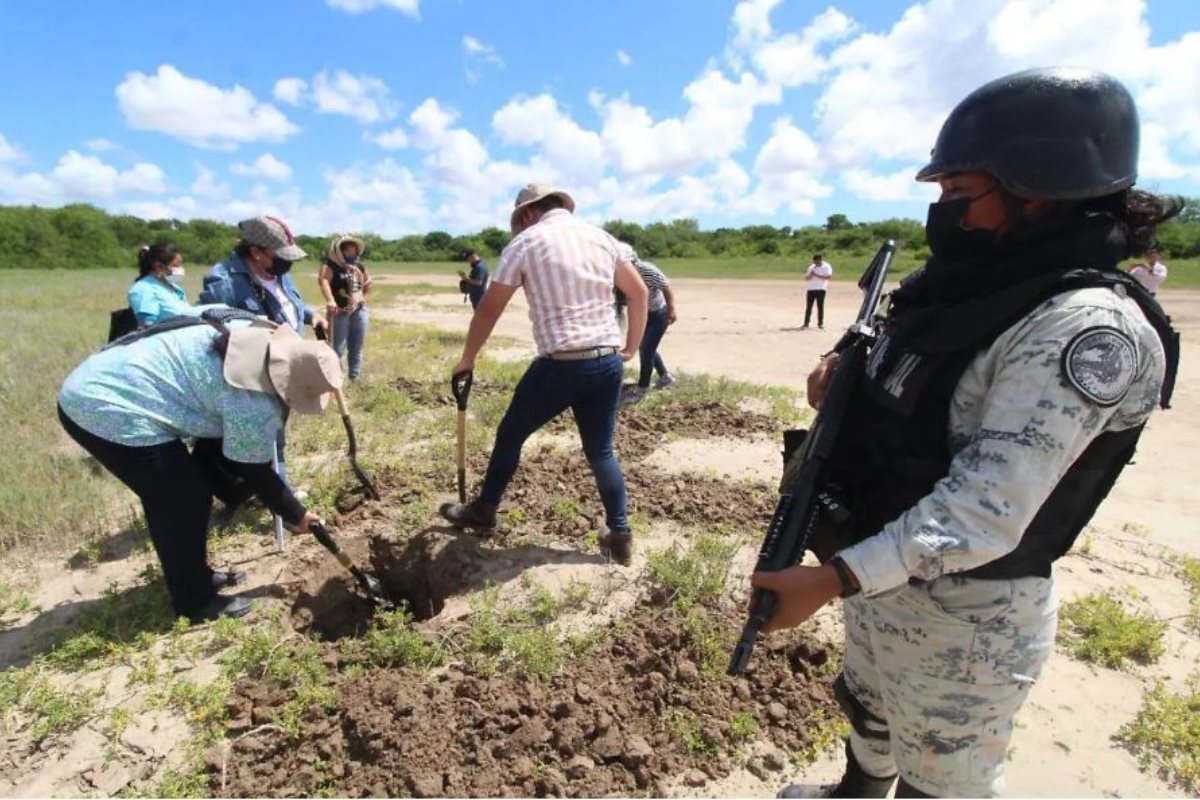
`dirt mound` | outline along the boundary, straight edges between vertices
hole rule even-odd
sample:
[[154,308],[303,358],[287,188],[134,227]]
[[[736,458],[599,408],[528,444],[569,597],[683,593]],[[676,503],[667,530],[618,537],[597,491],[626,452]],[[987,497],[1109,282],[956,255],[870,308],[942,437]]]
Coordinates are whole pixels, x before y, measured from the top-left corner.
[[638,405],[624,407],[621,411],[616,438],[618,453],[627,458],[642,458],[652,452],[670,436],[686,438],[713,438],[720,437],[743,438],[755,435],[775,435],[781,426],[775,419],[766,415],[737,409],[714,401],[705,403],[690,402],[658,405],[653,407]]
[[[662,796],[675,778],[697,787],[728,773],[745,760],[745,746],[759,737],[771,743],[756,769],[782,770],[791,754],[810,747],[820,719],[833,713],[826,651],[796,638],[759,647],[752,672],[744,678],[706,676],[690,653],[684,621],[677,614],[643,604],[601,646],[548,681],[502,675],[482,676],[456,664],[438,674],[377,670],[340,683],[336,708],[309,710],[299,737],[289,741],[276,734],[235,739],[222,774],[213,773],[213,791],[226,796],[308,796],[331,793],[343,796]],[[291,690],[239,685],[231,702],[240,717],[262,720],[290,699]]]
[[[385,596],[405,606],[416,621],[431,619],[442,612],[447,598],[460,593],[469,587],[483,560],[477,539],[427,531],[400,544],[380,536],[339,543],[352,560],[380,581]],[[350,575],[331,557],[311,571],[311,576],[299,588],[290,613],[290,622],[295,629],[329,641],[363,634],[376,610]]]
[[[423,381],[401,376],[393,380],[393,387],[418,405],[431,407],[453,405],[455,401],[448,380]],[[497,393],[511,393],[516,385],[509,382],[476,378],[473,383],[472,392]]]
[[[524,458],[506,495],[503,528],[529,535],[571,539],[599,529],[604,522],[603,511],[590,468],[581,453],[557,453],[543,449]],[[769,521],[776,495],[773,488],[764,483],[731,483],[699,474],[667,474],[650,466],[624,465],[630,513],[644,513],[655,519],[670,520],[685,526],[752,528],[766,525]]]

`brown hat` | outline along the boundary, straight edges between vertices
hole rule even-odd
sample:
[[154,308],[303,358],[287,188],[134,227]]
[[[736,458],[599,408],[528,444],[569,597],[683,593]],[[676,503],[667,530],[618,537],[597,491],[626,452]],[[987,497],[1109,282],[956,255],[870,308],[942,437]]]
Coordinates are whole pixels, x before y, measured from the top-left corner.
[[293,262],[306,258],[307,253],[297,245],[289,228],[282,220],[271,216],[260,216],[239,222],[238,226],[241,232],[242,241],[271,251],[280,258]]
[[223,371],[225,380],[235,388],[277,394],[290,409],[302,414],[321,414],[327,405],[330,391],[342,387],[342,375],[339,361],[333,350],[325,343],[301,339],[290,325],[282,325],[273,329],[257,326],[238,328],[231,330]]
[[510,228],[515,229],[517,218],[522,209],[549,196],[558,196],[563,202],[568,211],[575,212],[575,202],[567,193],[555,189],[547,184],[528,184],[520,190],[514,204],[514,210],[510,217]]

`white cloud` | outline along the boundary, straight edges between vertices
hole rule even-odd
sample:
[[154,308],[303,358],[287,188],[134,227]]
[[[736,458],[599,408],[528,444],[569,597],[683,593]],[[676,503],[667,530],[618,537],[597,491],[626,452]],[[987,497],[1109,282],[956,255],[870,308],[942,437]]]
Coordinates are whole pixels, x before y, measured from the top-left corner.
[[141,161],[128,170],[119,170],[95,156],[82,154],[72,149],[63,155],[48,174],[33,172],[19,174],[0,168],[0,195],[17,202],[44,203],[60,203],[112,199],[120,192],[151,194],[163,193],[167,189],[165,173],[156,165]]
[[915,182],[913,177],[921,165],[911,165],[886,174],[878,174],[860,167],[854,167],[846,170],[840,174],[841,183],[845,188],[859,198],[870,201],[919,201],[934,202],[939,191],[936,184]]
[[120,146],[112,141],[105,138],[94,138],[83,142],[86,148],[94,152],[108,152],[116,149]]
[[214,199],[227,199],[231,194],[229,185],[218,180],[214,171],[196,161],[194,165],[197,176],[190,188],[190,192],[203,198]]
[[330,7],[353,14],[360,14],[380,8],[391,8],[414,18],[419,18],[419,10],[420,0],[325,0]]
[[750,50],[750,59],[761,72],[769,83],[789,88],[816,81],[828,67],[828,60],[818,51],[821,46],[844,38],[851,34],[857,26],[852,19],[836,9],[831,7],[816,17],[799,35],[790,33],[757,44]]
[[615,56],[617,60],[622,66],[627,67],[633,63],[633,57],[623,49],[617,49]]
[[308,83],[303,79],[296,77],[287,77],[277,81],[273,88],[273,96],[277,99],[290,105],[297,106],[301,105],[304,96],[308,88]]
[[584,129],[559,108],[557,101],[551,94],[545,93],[532,97],[516,97],[493,114],[492,127],[506,143],[517,145],[540,145],[542,158],[570,181],[598,179],[606,166],[605,146],[599,134]]
[[130,169],[120,172],[117,177],[116,187],[118,191],[125,191],[147,193],[164,193],[167,189],[166,176],[163,170],[156,165],[144,162],[139,162]]
[[385,131],[373,135],[368,133],[364,133],[364,140],[375,144],[384,149],[391,150],[397,150],[406,148],[409,144],[409,136],[403,127],[398,127]]
[[821,170],[822,162],[816,143],[801,129],[795,126],[789,117],[781,117],[773,123],[771,136],[761,148],[755,161],[754,172],[760,176],[776,175],[804,171],[815,172]]
[[744,47],[757,40],[765,39],[772,34],[772,27],[770,21],[770,14],[782,0],[744,0],[735,6],[732,19],[733,26],[735,30],[734,47]]
[[314,76],[312,98],[319,113],[348,115],[365,125],[393,117],[399,109],[390,97],[390,91],[383,80],[369,75],[355,75],[340,69],[331,75],[325,70]]
[[287,181],[293,175],[291,166],[280,160],[270,153],[265,153],[248,165],[237,161],[230,166],[230,171],[236,175],[259,178],[270,181]]
[[11,143],[5,138],[3,134],[0,134],[0,164],[13,161],[19,160],[23,155],[21,151],[16,145]]
[[665,173],[690,170],[703,164],[726,157],[744,147],[746,133],[758,106],[780,102],[781,94],[778,88],[766,85],[750,73],[742,73],[734,83],[718,69],[710,68],[685,88],[683,94],[691,106],[683,116],[655,121],[644,107],[634,105],[626,96],[610,99],[595,93],[589,98],[603,119],[602,136],[613,162],[620,171],[631,174]]
[[832,169],[858,170],[850,180],[857,186],[884,189],[884,184],[870,180],[903,164],[924,163],[942,122],[956,103],[986,81],[1029,67],[1064,65],[1100,69],[1120,79],[1134,93],[1143,122],[1142,178],[1174,179],[1197,176],[1194,156],[1200,152],[1200,86],[1193,77],[1200,72],[1200,32],[1192,31],[1162,45],[1152,45],[1144,0],[1113,0],[1099,4],[1076,0],[930,0],[910,6],[896,23],[884,32],[860,32],[829,55],[816,108],[818,144]]
[[463,35],[462,44],[464,63],[464,72],[468,82],[475,83],[482,76],[477,68],[481,64],[501,68],[505,66],[503,61],[498,54],[494,46],[485,43],[470,35]]
[[224,89],[185,75],[170,65],[161,65],[153,76],[131,71],[115,89],[117,100],[127,122],[136,129],[157,131],[200,147],[232,149],[242,143],[254,141],[282,141],[299,130],[275,106],[259,102],[250,91],[238,85]]

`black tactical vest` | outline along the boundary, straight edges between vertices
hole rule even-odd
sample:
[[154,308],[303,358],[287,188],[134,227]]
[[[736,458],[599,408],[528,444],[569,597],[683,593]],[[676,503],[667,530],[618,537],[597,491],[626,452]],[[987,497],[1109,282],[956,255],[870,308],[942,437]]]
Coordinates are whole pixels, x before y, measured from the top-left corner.
[[[824,561],[838,550],[869,537],[928,495],[936,482],[948,475],[952,456],[947,439],[951,397],[969,363],[1005,330],[1057,294],[1082,288],[1105,287],[1134,298],[1163,343],[1167,364],[1162,393],[1162,407],[1168,407],[1179,356],[1179,338],[1158,303],[1135,281],[1116,270],[1062,269],[1041,273],[1001,290],[938,309],[932,323],[903,346],[903,352],[892,353],[887,328],[874,347],[863,378],[851,404],[831,468],[828,489],[851,512],[838,522],[825,518],[815,526],[811,548]],[[1142,427],[1100,434],[1090,443],[1052,491],[1013,552],[961,575],[994,579],[1050,575],[1051,563],[1067,552],[1133,455]]]

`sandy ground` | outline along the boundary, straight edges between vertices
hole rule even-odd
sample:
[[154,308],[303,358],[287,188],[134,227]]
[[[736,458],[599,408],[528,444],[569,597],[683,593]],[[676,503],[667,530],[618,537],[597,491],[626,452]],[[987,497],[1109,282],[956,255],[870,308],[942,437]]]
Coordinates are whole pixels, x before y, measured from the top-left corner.
[[[1068,598],[1102,589],[1136,587],[1159,617],[1172,619],[1165,657],[1154,667],[1126,673],[1094,669],[1056,652],[1020,716],[1011,754],[1007,795],[1074,797],[1182,796],[1164,783],[1139,771],[1133,757],[1110,741],[1114,731],[1136,714],[1144,688],[1156,677],[1178,686],[1200,660],[1200,645],[1181,628],[1188,596],[1166,560],[1170,551],[1200,556],[1195,520],[1200,514],[1200,495],[1187,491],[1200,433],[1192,420],[1200,384],[1196,363],[1184,361],[1172,411],[1155,415],[1136,458],[1084,536],[1091,552],[1067,556],[1055,567],[1061,596]],[[663,355],[677,372],[717,374],[748,381],[802,388],[809,369],[832,344],[857,308],[857,293],[851,285],[835,284],[827,305],[827,330],[800,331],[803,289],[796,282],[676,281],[680,320],[664,340]],[[123,736],[126,753],[116,766],[105,766],[100,721],[81,730],[65,748],[36,755],[17,776],[0,768],[0,796],[115,794],[134,774],[178,759],[177,742],[187,733],[180,720],[143,713]],[[33,624],[0,632],[0,667],[7,666],[30,638],[53,624],[70,608],[98,597],[109,585],[131,583],[150,556],[143,553],[85,570],[63,570],[60,559],[26,567],[40,579],[34,602],[48,612]],[[679,438],[650,456],[649,463],[663,469],[709,473],[726,479],[759,478],[773,482],[778,478],[778,444],[756,436],[745,440]],[[634,601],[633,576],[644,570],[645,550],[640,549],[630,574],[583,559],[549,563],[509,563],[497,552],[495,568],[508,577],[523,569],[551,589],[577,579],[593,581],[604,596],[607,613],[617,613]],[[445,276],[387,276],[385,282],[446,283],[447,294],[401,296],[394,308],[375,308],[377,318],[464,330],[470,313]],[[697,790],[680,784],[669,793],[678,796],[773,796],[783,782],[819,783],[836,779],[842,768],[841,753],[831,752],[801,771],[787,770],[765,782],[742,770]],[[251,594],[275,582],[299,560],[328,560],[312,542],[296,539],[294,553],[278,557],[261,544],[233,556],[233,563],[251,571]],[[513,342],[491,352],[503,358],[528,358],[533,352],[524,299],[518,294],[496,331]],[[1164,298],[1189,348],[1200,340],[1200,292],[1175,292]],[[831,642],[840,639],[838,608],[829,607],[810,623],[814,632]],[[683,532],[668,526],[645,532],[640,548],[664,546],[683,538]],[[753,562],[753,547],[738,552],[734,573],[744,574]],[[572,437],[545,434],[543,443],[573,446]],[[194,665],[196,680],[214,669],[208,660]],[[460,597],[446,615],[466,612]],[[520,591],[514,580],[507,591]]]
[[[1068,555],[1055,567],[1060,597],[1065,600],[1102,589],[1136,587],[1159,616],[1174,619],[1168,633],[1167,654],[1157,666],[1132,674],[1092,668],[1056,651],[1021,714],[1009,758],[1007,794],[1014,796],[1182,796],[1161,781],[1140,771],[1133,757],[1110,740],[1118,728],[1137,713],[1143,688],[1155,677],[1178,686],[1200,660],[1200,646],[1185,632],[1178,617],[1188,612],[1187,594],[1167,563],[1168,551],[1200,556],[1195,520],[1200,517],[1200,493],[1189,490],[1200,449],[1200,427],[1194,423],[1200,384],[1200,362],[1183,359],[1171,411],[1156,413],[1142,438],[1135,464],[1130,465],[1082,538],[1091,539],[1091,553]],[[835,284],[826,302],[826,330],[801,330],[804,292],[798,283],[779,281],[678,280],[675,284],[680,319],[667,335],[661,351],[671,369],[803,389],[807,373],[858,311],[859,294],[851,284]],[[777,480],[776,444],[766,440],[703,446],[684,440],[656,457],[656,463],[738,477],[755,476]],[[471,312],[452,294],[402,298],[400,306],[377,312],[384,318],[462,330]],[[1183,336],[1185,353],[1200,344],[1200,291],[1165,292],[1163,302]],[[499,358],[524,358],[533,354],[526,304],[519,292],[495,331],[523,343],[493,350]],[[771,794],[773,789],[749,775],[736,774],[705,789],[707,796]],[[840,774],[840,758],[833,754],[793,777],[797,782],[819,782]],[[398,282],[445,282],[444,276],[407,276],[388,278]]]

